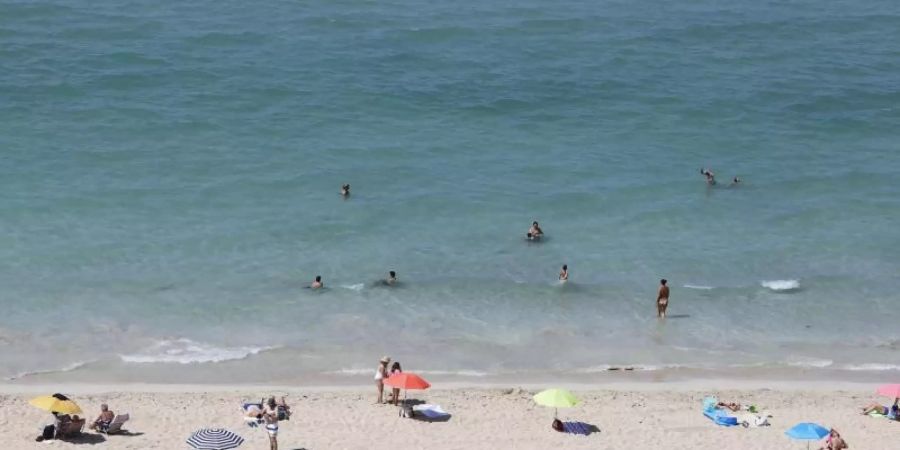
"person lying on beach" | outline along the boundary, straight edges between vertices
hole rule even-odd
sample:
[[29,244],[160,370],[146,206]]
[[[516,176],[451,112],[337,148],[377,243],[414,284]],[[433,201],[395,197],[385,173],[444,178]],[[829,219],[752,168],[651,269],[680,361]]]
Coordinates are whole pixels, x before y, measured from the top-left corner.
[[564,264],[559,274],[559,281],[564,282],[568,281],[568,269],[566,264]]
[[350,184],[343,184],[341,188],[340,194],[344,197],[348,197],[350,194]]
[[101,430],[109,427],[109,425],[115,417],[115,415],[109,408],[107,404],[101,404],[101,411],[98,417],[88,426],[92,430]]
[[314,282],[313,281],[309,287],[312,289],[319,289],[324,287],[321,276],[316,276]]
[[849,448],[847,443],[840,435],[837,430],[831,429],[825,445],[818,450],[841,450]]
[[892,420],[900,420],[900,398],[897,398],[891,407],[873,403],[861,409],[863,415],[868,415],[874,412],[883,415]]
[[565,430],[563,422],[561,421],[557,418],[555,418],[552,423],[551,426],[552,429],[559,432],[564,432]]
[[726,408],[732,411],[733,412],[737,412],[741,410],[742,409],[741,404],[733,402],[726,403],[722,402],[717,403],[717,407],[722,408]]

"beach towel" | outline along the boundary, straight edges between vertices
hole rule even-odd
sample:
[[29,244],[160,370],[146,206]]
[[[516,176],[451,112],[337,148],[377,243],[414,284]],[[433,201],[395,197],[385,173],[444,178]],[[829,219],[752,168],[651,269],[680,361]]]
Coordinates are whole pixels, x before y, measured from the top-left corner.
[[415,418],[419,418],[430,421],[447,421],[452,416],[442,409],[440,405],[428,404],[412,405],[412,416]]
[[566,433],[587,436],[594,432],[598,432],[599,430],[596,426],[592,425],[582,422],[563,422],[563,431]]
[[730,416],[724,411],[720,409],[714,409],[712,410],[704,410],[703,414],[708,418],[718,425],[723,426],[734,426],[738,425],[737,417]]

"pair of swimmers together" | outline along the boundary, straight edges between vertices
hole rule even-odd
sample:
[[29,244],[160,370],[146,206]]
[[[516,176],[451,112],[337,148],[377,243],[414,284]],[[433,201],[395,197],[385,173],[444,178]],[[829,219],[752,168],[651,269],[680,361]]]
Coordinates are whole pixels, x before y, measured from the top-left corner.
[[[392,270],[393,271],[389,271],[387,279],[381,280],[381,285],[392,286],[397,284],[398,280],[396,272]],[[321,276],[317,275],[313,281],[308,288],[313,289],[319,289],[324,288],[324,283]]]
[[[700,173],[705,176],[707,184],[711,186],[717,184],[716,182],[714,173],[709,169],[705,168],[701,168]],[[732,181],[730,186],[738,185],[742,181],[739,177],[735,176]]]

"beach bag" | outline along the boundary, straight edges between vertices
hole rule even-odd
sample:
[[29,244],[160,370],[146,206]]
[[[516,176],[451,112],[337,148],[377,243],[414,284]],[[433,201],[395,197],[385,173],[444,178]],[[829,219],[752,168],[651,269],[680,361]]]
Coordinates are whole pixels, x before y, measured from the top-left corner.
[[278,421],[289,420],[290,416],[288,412],[284,406],[279,405],[277,408],[277,417]]
[[49,440],[54,439],[55,433],[55,425],[48,425],[43,428],[42,435],[43,440]]

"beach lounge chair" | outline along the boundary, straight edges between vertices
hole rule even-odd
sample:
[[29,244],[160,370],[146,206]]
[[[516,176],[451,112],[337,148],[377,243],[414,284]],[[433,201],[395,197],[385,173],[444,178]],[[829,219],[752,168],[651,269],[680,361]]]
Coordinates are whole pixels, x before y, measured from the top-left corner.
[[255,416],[247,416],[251,408],[254,408],[261,413],[263,412],[262,404],[258,403],[243,403],[241,410],[242,416],[247,426],[254,428],[259,427],[264,421],[261,417]]
[[450,419],[451,415],[442,409],[440,405],[428,404],[412,405],[412,417],[415,418],[431,422],[438,421],[446,421]]
[[119,414],[114,416],[113,420],[107,425],[101,425],[98,431],[107,435],[112,434],[118,433],[122,431],[122,427],[130,418],[129,414]]

